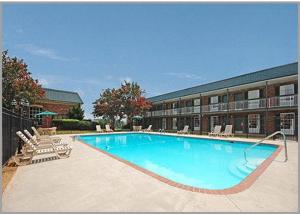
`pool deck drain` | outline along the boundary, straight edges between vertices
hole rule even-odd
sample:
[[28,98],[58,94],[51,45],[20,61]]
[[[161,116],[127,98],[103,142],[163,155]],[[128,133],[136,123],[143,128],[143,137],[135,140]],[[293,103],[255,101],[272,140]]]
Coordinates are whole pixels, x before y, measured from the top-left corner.
[[[122,163],[77,141],[72,142],[70,135],[62,135],[64,141],[70,141],[74,147],[70,158],[52,161],[48,161],[17,168],[17,172],[3,194],[2,203],[2,211],[9,211],[124,211],[238,211],[278,211],[285,212],[297,210],[298,190],[298,143],[288,141],[289,159],[286,163],[282,162],[284,155],[283,149],[276,158],[249,188],[239,193],[228,195],[217,195],[197,193],[172,187]],[[248,138],[243,140],[250,141]]]

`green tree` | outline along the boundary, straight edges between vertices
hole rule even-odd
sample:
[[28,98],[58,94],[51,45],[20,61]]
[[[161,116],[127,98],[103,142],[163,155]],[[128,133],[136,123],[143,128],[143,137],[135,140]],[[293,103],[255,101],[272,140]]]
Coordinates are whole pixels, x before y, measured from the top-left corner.
[[145,110],[150,109],[151,105],[149,101],[147,101],[143,95],[145,91],[141,89],[141,87],[135,82],[132,83],[124,81],[121,85],[121,87],[117,89],[113,88],[114,89],[106,89],[101,93],[99,98],[94,102],[94,107],[93,116],[100,116],[104,118],[109,118],[113,125],[117,116],[122,117],[125,113],[128,117],[128,122],[131,122],[133,116],[143,114]]
[[15,58],[17,57],[12,58],[8,56],[8,51],[4,51],[2,54],[2,94],[2,98],[3,106],[9,109],[13,108],[12,107],[12,101],[15,100],[18,102],[22,99],[25,99],[29,101],[29,103],[34,103],[38,99],[43,97],[45,93],[41,86],[38,82],[38,80],[34,80],[31,76],[31,74],[28,70],[27,64],[21,59]]
[[80,105],[76,105],[74,106],[69,110],[68,115],[70,119],[75,119],[82,120],[84,117],[84,110],[82,109]]

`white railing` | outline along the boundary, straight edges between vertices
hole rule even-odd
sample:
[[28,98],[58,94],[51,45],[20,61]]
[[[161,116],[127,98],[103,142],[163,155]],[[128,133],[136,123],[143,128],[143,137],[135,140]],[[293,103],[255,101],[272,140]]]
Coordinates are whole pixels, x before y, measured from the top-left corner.
[[202,112],[214,112],[227,111],[228,107],[227,103],[218,103],[214,104],[206,105],[202,106]]
[[157,111],[152,111],[152,116],[162,116],[163,115],[163,111],[161,110],[155,110]]
[[193,113],[200,113],[201,106],[194,106],[193,109]]
[[147,111],[146,113],[145,111],[145,117],[151,117],[151,113],[153,113],[151,111]]
[[268,99],[268,106],[269,108],[278,107],[293,107],[298,105],[298,95],[290,95],[288,96],[272,97]]
[[253,100],[246,100],[231,102],[229,104],[229,110],[233,110],[236,111],[240,110],[255,109],[265,108],[266,106],[266,99],[257,99]]
[[189,107],[184,107],[180,108],[180,114],[188,114],[193,112],[193,106]]
[[272,97],[267,99],[263,98],[262,99],[246,100],[231,102],[229,104],[225,103],[219,103],[201,106],[184,107],[180,108],[162,110],[158,110],[150,112],[150,111],[146,112],[145,117],[158,116],[172,116],[181,114],[185,114],[200,113],[200,107],[203,113],[214,112],[220,112],[229,110],[230,111],[237,111],[244,110],[259,109],[269,107],[267,108],[282,107],[293,107],[298,106],[298,95],[290,95],[288,96]]

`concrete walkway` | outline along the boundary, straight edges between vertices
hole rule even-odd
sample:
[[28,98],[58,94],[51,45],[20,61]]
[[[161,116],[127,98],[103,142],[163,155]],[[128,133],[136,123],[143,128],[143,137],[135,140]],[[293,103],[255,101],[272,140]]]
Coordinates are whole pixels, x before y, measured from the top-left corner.
[[268,211],[293,212],[297,211],[298,193],[298,143],[290,141],[288,145],[289,153],[289,159],[288,163],[283,163],[283,149],[280,154],[250,188],[240,193],[229,195],[212,195],[192,192],[173,187],[159,181],[127,165],[85,145],[77,141],[73,142],[68,135],[62,135],[65,141],[69,141],[74,147],[70,158],[50,161],[19,167],[14,177],[3,194],[2,211],[25,211],[29,212],[38,211],[49,211],[53,212],[64,211],[177,211],[225,211],[229,212],[238,211]]

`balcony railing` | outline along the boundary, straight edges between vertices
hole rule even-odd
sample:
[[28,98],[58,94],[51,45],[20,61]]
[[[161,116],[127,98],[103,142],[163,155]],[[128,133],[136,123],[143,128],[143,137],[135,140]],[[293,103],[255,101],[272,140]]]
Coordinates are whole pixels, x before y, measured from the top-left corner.
[[267,99],[263,98],[262,99],[246,100],[231,102],[229,104],[225,103],[219,103],[201,106],[184,107],[180,108],[161,110],[152,111],[152,116],[150,112],[146,112],[145,117],[157,116],[173,116],[177,115],[184,114],[200,113],[200,107],[203,114],[204,113],[217,112],[234,111],[238,111],[256,109],[266,108],[287,107],[294,107],[298,105],[298,95],[290,95],[288,96],[272,97]]
[[193,109],[193,113],[200,113],[201,106],[194,106]]
[[246,100],[231,102],[229,104],[229,110],[234,111],[245,110],[252,109],[256,109],[265,108],[266,106],[266,99],[257,99],[253,100]]
[[210,112],[218,112],[227,111],[228,107],[227,103],[217,103],[213,104],[207,105],[202,106],[202,111],[203,113]]
[[290,95],[288,96],[272,97],[268,99],[268,106],[269,108],[278,107],[293,107],[298,105],[298,95]]
[[193,113],[193,106],[189,107],[183,107],[179,109],[181,115],[182,114],[186,114]]

